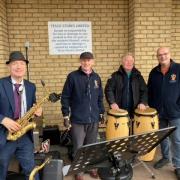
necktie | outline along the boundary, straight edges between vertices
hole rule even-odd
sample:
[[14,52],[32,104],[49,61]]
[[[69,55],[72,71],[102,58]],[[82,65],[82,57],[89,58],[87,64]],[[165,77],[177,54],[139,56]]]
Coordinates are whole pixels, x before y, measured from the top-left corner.
[[21,95],[19,91],[19,86],[20,88],[21,84],[14,84],[15,90],[14,88],[14,93],[15,107],[14,118],[15,120],[19,119],[21,112]]

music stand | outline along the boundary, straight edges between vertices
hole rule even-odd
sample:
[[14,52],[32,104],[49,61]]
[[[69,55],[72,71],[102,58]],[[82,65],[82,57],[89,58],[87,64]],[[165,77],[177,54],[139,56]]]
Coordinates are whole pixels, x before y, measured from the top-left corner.
[[[159,130],[150,132],[137,135],[134,135],[117,139],[110,140],[83,146],[78,150],[68,172],[68,175],[75,174],[96,168],[107,167],[111,170],[112,178],[113,176],[115,180],[130,179],[132,178],[131,170],[132,171],[131,163],[136,157],[144,155],[151,151],[154,148],[164,139],[172,133],[177,127],[170,127]],[[127,177],[125,175],[127,169],[130,173]],[[104,180],[108,177],[103,177],[99,176]]]

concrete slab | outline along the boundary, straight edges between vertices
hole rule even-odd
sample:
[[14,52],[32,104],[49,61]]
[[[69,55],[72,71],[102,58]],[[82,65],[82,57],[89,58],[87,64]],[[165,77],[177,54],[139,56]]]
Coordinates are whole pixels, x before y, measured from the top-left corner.
[[[174,173],[174,168],[173,170],[172,164],[168,164],[168,165],[159,170],[157,170],[153,168],[153,164],[159,159],[161,158],[159,147],[158,146],[156,153],[155,159],[151,162],[146,162],[146,164],[153,172],[155,174],[156,180],[177,180],[177,179]],[[133,179],[131,180],[152,180],[151,174],[150,174],[142,164],[139,164],[133,168]],[[70,164],[70,162],[67,157],[67,148],[62,147],[58,146],[53,146],[52,145],[51,150],[58,150],[61,154],[61,156],[64,162],[64,165]],[[85,180],[95,180],[88,175],[88,174],[85,174],[84,177]],[[64,177],[64,180],[74,180],[74,177],[72,176],[68,176]],[[15,169],[15,166],[12,168]]]

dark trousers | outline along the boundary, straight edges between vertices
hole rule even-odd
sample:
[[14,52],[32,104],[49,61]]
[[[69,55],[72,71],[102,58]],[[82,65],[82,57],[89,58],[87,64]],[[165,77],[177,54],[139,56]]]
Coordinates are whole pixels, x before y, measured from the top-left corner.
[[72,123],[71,134],[72,134],[73,150],[73,157],[74,157],[78,149],[84,145],[85,145],[97,142],[98,126],[99,125],[98,123],[84,124],[78,124]]
[[[1,149],[0,154],[0,180],[6,180],[7,172],[9,164],[10,161],[13,155],[15,155],[21,166],[24,174],[25,174],[27,180],[29,179],[29,175],[33,169],[35,165],[34,159],[34,155],[33,150],[34,152],[34,146],[28,135],[25,135],[15,141],[8,141],[5,146]],[[37,174],[36,180],[39,180],[39,178]]]

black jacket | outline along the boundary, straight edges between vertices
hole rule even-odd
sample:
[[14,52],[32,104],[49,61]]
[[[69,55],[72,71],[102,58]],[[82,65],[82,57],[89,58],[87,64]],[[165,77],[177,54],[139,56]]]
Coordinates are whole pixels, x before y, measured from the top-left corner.
[[171,120],[172,119],[180,118],[180,64],[176,63],[172,60],[171,59],[171,63],[169,71],[164,75],[162,74],[160,69],[160,65],[159,65],[152,69],[149,76],[148,85],[148,97],[149,105],[152,107],[156,108],[159,114],[160,118],[163,118]]
[[103,99],[103,92],[102,87],[101,80],[98,74],[93,71],[89,76],[79,69],[70,73],[68,76],[64,86],[61,99],[62,109],[63,116],[67,116],[70,115],[70,120],[75,123],[83,124],[97,122],[99,121],[99,114],[103,114],[104,112]]
[[[120,66],[119,70],[113,73],[110,78],[109,78],[105,87],[105,93],[106,99],[109,104],[110,105],[114,103],[118,104],[119,107],[125,109],[126,109],[123,102],[126,101],[127,95],[128,95],[126,86],[127,82],[126,82],[128,78],[127,75],[122,66]],[[132,91],[133,104],[133,108],[136,108],[139,103],[147,104],[147,87],[145,82],[140,72],[135,68],[133,68],[132,71],[130,83]]]

